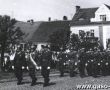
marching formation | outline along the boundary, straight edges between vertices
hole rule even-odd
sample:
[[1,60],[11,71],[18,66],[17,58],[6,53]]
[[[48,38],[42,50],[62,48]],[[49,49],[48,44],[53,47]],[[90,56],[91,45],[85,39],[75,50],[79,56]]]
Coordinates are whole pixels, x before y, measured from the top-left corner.
[[51,52],[48,51],[50,50],[46,47],[42,47],[42,51],[40,52],[38,52],[32,48],[30,50],[26,50],[26,52],[22,51],[22,49],[18,48],[17,47],[16,53],[14,59],[14,69],[15,75],[18,81],[17,85],[18,84],[19,85],[21,84],[23,79],[23,75],[22,66],[27,67],[25,68],[29,70],[29,76],[31,77],[32,81],[31,86],[35,85],[37,80],[36,73],[35,73],[37,68],[37,70],[40,69],[41,71],[41,75],[43,76],[44,80],[44,86],[47,86],[48,85],[50,80],[49,78],[50,68]]
[[[68,52],[61,51],[56,53],[50,50],[50,48],[46,46],[42,46],[42,48],[40,51],[36,50],[35,46],[31,46],[30,48],[23,50],[23,48],[19,46],[18,46],[16,50],[12,52],[10,52],[9,57],[8,56],[6,60],[5,58],[4,66],[5,70],[9,70],[9,68],[13,70],[18,82],[17,81],[17,85],[18,85],[22,84],[23,76],[23,71],[26,70],[29,72],[29,75],[32,80],[31,85],[32,86],[36,85],[37,79],[36,74],[36,70],[40,70],[42,75],[44,79],[44,85],[42,86],[47,86],[49,85],[50,77],[49,79],[50,69],[58,69],[60,73],[60,77],[63,77],[65,73],[65,72],[69,72],[71,78],[72,77],[76,75],[80,75],[80,77],[91,76],[95,77],[99,76],[103,76],[110,75],[110,51],[108,50],[99,51],[101,50],[96,48],[93,50],[94,49],[90,49],[87,51],[83,48],[77,51],[73,50],[71,50]],[[11,63],[8,63],[9,59],[14,62]]]

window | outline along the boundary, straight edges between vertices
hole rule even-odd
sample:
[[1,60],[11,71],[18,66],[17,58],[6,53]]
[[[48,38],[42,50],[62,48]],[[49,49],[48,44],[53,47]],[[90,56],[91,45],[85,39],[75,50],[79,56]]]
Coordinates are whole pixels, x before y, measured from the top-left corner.
[[90,37],[91,35],[90,31],[87,31],[86,33],[86,37]]
[[84,38],[85,35],[85,31],[81,30],[79,30],[79,36],[80,38]]
[[100,20],[102,21],[106,21],[106,15],[100,15]]
[[94,30],[91,30],[91,36],[94,37]]

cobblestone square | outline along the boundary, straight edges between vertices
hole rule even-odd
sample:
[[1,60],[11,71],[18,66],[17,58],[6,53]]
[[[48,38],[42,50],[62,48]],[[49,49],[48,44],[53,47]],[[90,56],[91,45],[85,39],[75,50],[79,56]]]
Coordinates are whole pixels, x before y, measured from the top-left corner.
[[[86,89],[82,89],[78,89],[77,86],[78,85],[108,85],[109,87],[110,83],[110,76],[102,77],[98,77],[96,78],[92,77],[88,77],[82,78],[78,76],[74,77],[70,77],[67,75],[66,75],[63,77],[59,77],[59,74],[54,74],[52,75],[51,73],[50,80],[50,85],[46,87],[43,87],[43,78],[40,76],[38,76],[38,80],[36,85],[34,86],[30,86],[31,82],[31,81],[30,77],[27,76],[23,78],[23,83],[22,85],[18,85],[17,86],[16,81],[17,83],[16,78],[12,77],[14,78],[6,79],[1,79],[0,82],[0,90],[85,90]],[[105,89],[98,89],[99,90],[109,90],[109,88]],[[87,89],[86,90],[98,90],[96,89]]]

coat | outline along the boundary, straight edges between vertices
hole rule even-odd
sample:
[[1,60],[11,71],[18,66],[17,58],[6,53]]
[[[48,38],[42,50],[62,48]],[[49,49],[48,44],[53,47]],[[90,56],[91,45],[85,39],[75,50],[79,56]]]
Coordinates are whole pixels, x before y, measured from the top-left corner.
[[51,59],[52,61],[52,56],[51,52],[47,51],[43,51],[41,55],[40,62],[41,67],[44,68],[50,67]]

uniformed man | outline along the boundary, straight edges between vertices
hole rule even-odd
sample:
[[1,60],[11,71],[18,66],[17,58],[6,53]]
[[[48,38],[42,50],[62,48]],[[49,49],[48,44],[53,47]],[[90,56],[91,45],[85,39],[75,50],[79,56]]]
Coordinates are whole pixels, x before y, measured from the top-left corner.
[[85,65],[86,61],[84,49],[81,49],[79,53],[78,61],[79,59],[78,65],[80,76],[83,77],[85,76]]
[[93,76],[96,77],[99,75],[100,75],[101,63],[100,64],[101,56],[101,52],[99,50],[94,53],[94,58],[93,67],[94,65],[93,70]]
[[107,51],[107,55],[108,67],[108,75],[110,75],[110,51]]
[[61,51],[58,56],[59,62],[59,64],[58,67],[59,65],[60,77],[62,77],[64,76],[65,66],[66,58],[66,54],[62,51]]
[[109,63],[108,59],[107,52],[103,52],[101,56],[102,56],[102,61],[101,65],[102,63],[101,67],[102,65],[101,69],[102,73],[100,73],[104,76],[108,75],[109,74],[108,70],[109,72]]
[[87,52],[86,55],[86,68],[88,76],[92,76],[93,74],[93,65],[94,57],[93,50],[92,52],[91,50]]
[[35,61],[40,68],[40,61],[41,53],[40,52],[36,50],[35,53]]
[[70,77],[76,76],[74,75],[77,74],[77,61],[78,63],[77,52],[76,51],[72,51],[68,53],[68,57],[69,65],[69,69]]
[[23,64],[22,61],[22,57],[20,49],[17,49],[14,59],[14,72],[17,79],[18,80],[17,85],[23,84],[22,83],[22,82],[23,76],[22,78],[23,74],[22,69]]
[[44,86],[43,84],[44,87],[49,85],[49,81],[50,81],[49,77],[50,71],[50,63],[52,59],[52,55],[48,47],[44,46],[46,47],[43,47],[41,54],[40,61],[41,69],[41,73],[44,79]]
[[77,66],[77,62],[75,62],[72,60],[69,61],[69,67],[70,65],[69,69],[70,77],[72,77],[76,75],[78,70]]
[[34,62],[35,58],[35,54],[33,50],[31,49],[30,53],[29,51],[27,51],[26,56],[27,65],[29,69],[29,76],[30,76],[32,80],[31,85],[32,86],[36,85],[37,78],[36,77],[36,73],[35,72],[38,66],[37,65],[35,61]]
[[100,63],[101,61],[101,75],[104,76],[106,75],[106,69],[105,71],[106,64],[106,60],[104,60],[104,54],[103,56],[104,52],[101,56],[102,57]]

